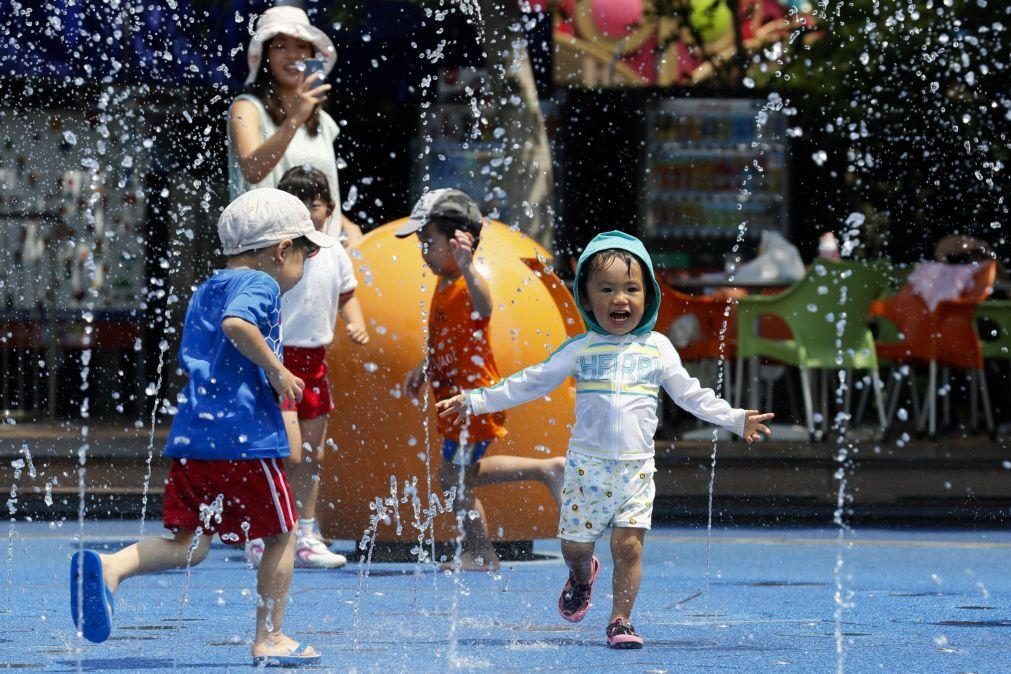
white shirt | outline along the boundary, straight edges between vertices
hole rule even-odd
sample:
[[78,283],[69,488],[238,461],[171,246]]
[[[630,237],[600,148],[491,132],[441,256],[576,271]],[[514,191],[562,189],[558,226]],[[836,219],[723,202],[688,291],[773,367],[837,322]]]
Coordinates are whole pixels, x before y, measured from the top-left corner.
[[352,263],[343,246],[338,244],[328,248],[321,248],[317,254],[305,261],[302,279],[290,290],[282,296],[281,314],[284,327],[283,338],[284,346],[311,348],[328,346],[333,341],[334,329],[338,316],[340,296],[354,290],[357,286]]
[[656,412],[660,386],[680,406],[701,419],[723,427],[739,435],[743,434],[745,410],[735,408],[688,374],[670,340],[659,333],[618,336],[589,332],[566,342],[545,361],[507,377],[493,386],[467,392],[467,401],[472,414],[482,414],[506,409],[546,395],[569,377],[576,379],[576,410],[569,451],[605,459],[638,460],[652,458],[654,454],[654,436],[658,421]]
[[[238,195],[255,188],[276,187],[284,173],[292,167],[308,165],[323,172],[327,177],[332,200],[339,212],[341,203],[334,143],[339,133],[339,126],[327,112],[320,110],[320,132],[314,137],[309,135],[305,125],[299,127],[281,158],[266,177],[256,184],[249,184],[239,167],[231,131],[231,122],[228,123],[229,185],[230,199],[234,200]],[[277,129],[262,102],[254,96],[242,93],[232,104],[240,100],[250,101],[258,111],[262,142],[274,134]],[[339,235],[341,228],[340,217],[333,217],[324,232],[333,236]]]

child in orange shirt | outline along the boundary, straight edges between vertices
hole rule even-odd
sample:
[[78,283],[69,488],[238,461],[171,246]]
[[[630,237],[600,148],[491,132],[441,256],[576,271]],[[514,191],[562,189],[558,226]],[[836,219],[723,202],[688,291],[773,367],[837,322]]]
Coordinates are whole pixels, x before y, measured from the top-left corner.
[[[488,335],[493,304],[487,282],[476,270],[473,257],[479,243],[483,220],[477,205],[469,196],[459,190],[447,188],[426,193],[415,205],[407,224],[396,233],[399,238],[418,235],[424,260],[433,273],[439,277],[429,314],[428,365],[420,364],[408,374],[405,383],[406,392],[413,397],[420,397],[427,382],[437,401],[448,399],[462,391],[494,384],[500,377]],[[499,560],[489,539],[487,523],[481,502],[473,493],[474,487],[513,481],[533,480],[545,483],[558,503],[565,461],[563,457],[540,459],[500,455],[483,457],[492,440],[506,436],[504,412],[471,417],[464,427],[442,418],[437,419],[437,427],[444,440],[439,475],[443,489],[459,487],[455,505],[458,515],[462,512],[463,552],[459,563],[462,570],[491,571],[499,568]],[[472,510],[479,514],[474,520],[466,514]]]

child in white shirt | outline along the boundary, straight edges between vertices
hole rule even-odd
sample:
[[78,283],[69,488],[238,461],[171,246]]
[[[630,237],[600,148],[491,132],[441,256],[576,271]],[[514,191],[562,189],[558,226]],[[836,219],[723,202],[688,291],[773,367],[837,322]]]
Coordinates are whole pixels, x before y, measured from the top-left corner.
[[[333,409],[327,377],[326,353],[333,337],[338,314],[343,318],[348,337],[354,344],[365,345],[369,339],[360,302],[353,294],[357,285],[350,258],[342,245],[323,250],[306,263],[303,279],[282,297],[281,313],[284,329],[283,357],[285,365],[306,382],[300,403],[282,406],[282,413],[293,448],[301,448],[300,456],[294,450],[287,469],[299,512],[299,525],[296,539],[295,566],[306,568],[340,568],[346,564],[346,558],[329,550],[318,533],[315,517],[319,488],[318,472],[322,457],[328,413]],[[317,230],[326,232],[326,225],[335,210],[326,176],[320,171],[311,167],[296,166],[285,172],[277,187],[301,199],[307,207]],[[254,564],[258,564],[262,549],[262,541],[253,540],[246,544],[246,558]]]
[[557,603],[562,618],[576,623],[589,609],[593,584],[601,567],[593,553],[595,542],[611,526],[614,598],[606,636],[611,648],[641,648],[644,642],[631,625],[630,616],[641,580],[644,533],[650,528],[654,493],[654,435],[657,425],[657,402],[661,386],[676,403],[700,418],[733,431],[750,442],[771,431],[763,423],[774,415],[734,408],[688,374],[669,339],[653,331],[660,303],[660,291],[647,250],[637,238],[614,230],[595,237],[580,256],[576,272],[575,299],[589,330],[563,344],[546,361],[518,372],[489,387],[476,389],[437,403],[440,414],[462,422],[467,416],[502,410],[542,397],[572,376],[576,381],[576,417],[566,459],[558,536],[570,574]]

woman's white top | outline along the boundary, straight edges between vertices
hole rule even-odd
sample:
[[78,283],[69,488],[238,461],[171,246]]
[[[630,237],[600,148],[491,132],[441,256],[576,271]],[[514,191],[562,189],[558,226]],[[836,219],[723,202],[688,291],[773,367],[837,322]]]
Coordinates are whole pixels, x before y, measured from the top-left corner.
[[587,332],[566,342],[543,362],[520,371],[489,387],[468,391],[467,400],[471,414],[482,414],[502,410],[545,396],[571,376],[576,380],[576,406],[569,451],[605,459],[641,460],[653,457],[659,390],[661,386],[677,404],[699,418],[742,435],[746,411],[735,408],[689,375],[668,338],[659,333],[618,336]]
[[[231,200],[251,189],[265,187],[276,187],[283,174],[292,167],[308,165],[321,171],[327,176],[332,200],[338,213],[341,207],[334,143],[339,133],[339,126],[328,113],[320,109],[320,132],[314,137],[309,134],[305,125],[299,127],[281,159],[264,179],[255,184],[249,184],[239,166],[232,136],[231,123],[228,123],[229,193]],[[262,102],[255,96],[243,93],[234,100],[232,105],[241,100],[250,101],[259,113],[261,142],[273,135],[277,129]],[[341,228],[340,218],[332,218],[325,233],[335,236],[339,235]]]
[[341,244],[323,248],[314,256],[305,261],[303,277],[294,287],[282,296],[283,345],[307,348],[324,347],[332,343],[341,296],[351,292],[357,287],[351,260]]

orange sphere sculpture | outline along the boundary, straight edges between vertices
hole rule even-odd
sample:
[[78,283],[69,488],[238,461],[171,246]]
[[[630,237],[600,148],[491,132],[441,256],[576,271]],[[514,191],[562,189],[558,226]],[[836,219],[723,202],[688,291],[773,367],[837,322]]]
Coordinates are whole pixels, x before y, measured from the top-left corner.
[[[424,360],[429,306],[437,279],[423,263],[416,236],[399,240],[393,234],[406,220],[399,220],[369,232],[352,256],[359,284],[356,291],[372,337],[366,346],[353,345],[339,325],[327,360],[335,407],[330,415],[327,434],[339,447],[328,446],[322,465],[318,516],[322,530],[328,537],[359,540],[371,525],[376,542],[418,543],[420,518],[411,503],[425,509],[444,500],[437,478],[442,439],[436,430],[434,400],[416,402],[401,394],[405,375]],[[547,252],[530,238],[495,221],[484,228],[475,259],[478,269],[488,280],[494,304],[490,330],[493,351],[502,377],[543,360],[565,340],[585,329],[569,292],[549,267]],[[574,389],[569,381],[545,398],[506,411],[507,437],[492,443],[487,455],[504,454],[544,458],[565,454],[574,413]],[[558,512],[549,491],[537,482],[518,482],[477,489],[486,511],[490,535],[494,541],[523,541],[556,536]],[[434,517],[435,541],[453,541],[458,532],[454,514],[445,511]]]

